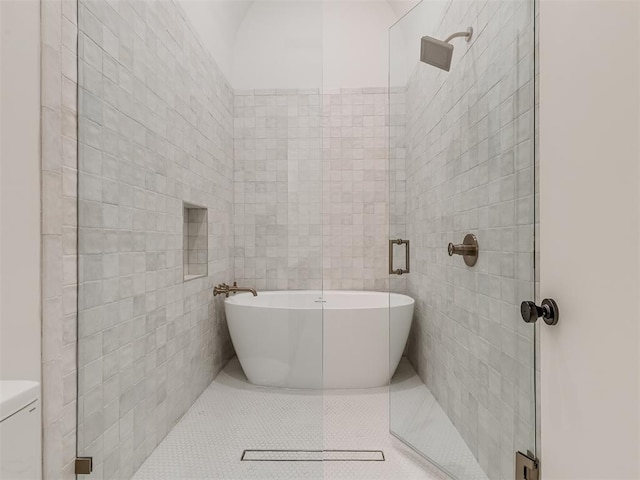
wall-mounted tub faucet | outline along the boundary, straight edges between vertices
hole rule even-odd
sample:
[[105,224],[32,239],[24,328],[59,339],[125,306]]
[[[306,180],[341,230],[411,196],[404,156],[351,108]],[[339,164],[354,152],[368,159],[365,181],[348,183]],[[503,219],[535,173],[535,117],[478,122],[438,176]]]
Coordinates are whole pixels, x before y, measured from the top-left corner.
[[257,292],[255,289],[246,287],[238,287],[235,281],[231,287],[225,283],[220,284],[214,287],[213,294],[215,297],[219,294],[224,294],[227,298],[229,295],[229,293],[244,292],[250,292],[253,296],[257,296]]

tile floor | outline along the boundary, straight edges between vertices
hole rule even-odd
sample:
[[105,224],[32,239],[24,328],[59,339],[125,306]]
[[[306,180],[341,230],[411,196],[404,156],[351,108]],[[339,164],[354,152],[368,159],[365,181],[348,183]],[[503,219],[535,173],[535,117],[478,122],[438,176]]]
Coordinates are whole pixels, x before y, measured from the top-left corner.
[[[348,480],[439,480],[449,478],[395,438],[389,434],[389,391],[387,387],[376,389],[320,392],[257,387],[248,383],[235,357],[205,391],[136,473],[133,480],[223,479],[228,480]],[[418,419],[420,425],[434,428],[421,448],[433,449],[450,473],[462,473],[458,480],[486,480],[485,476],[469,476],[479,472],[469,465],[457,470],[450,468],[457,463],[476,463],[453,426],[440,418],[444,413],[404,359],[395,377],[400,381],[394,388],[392,420],[398,431],[407,430],[413,437],[416,432],[408,427],[412,424],[398,412],[404,411],[409,415],[426,414],[429,419]],[[241,462],[244,449],[339,450],[384,450],[385,461],[361,462]],[[453,448],[457,456],[442,454]]]
[[403,359],[393,378],[391,386],[390,431],[400,437],[426,456],[443,471],[456,480],[489,480],[456,428],[430,391],[417,375],[407,360]]

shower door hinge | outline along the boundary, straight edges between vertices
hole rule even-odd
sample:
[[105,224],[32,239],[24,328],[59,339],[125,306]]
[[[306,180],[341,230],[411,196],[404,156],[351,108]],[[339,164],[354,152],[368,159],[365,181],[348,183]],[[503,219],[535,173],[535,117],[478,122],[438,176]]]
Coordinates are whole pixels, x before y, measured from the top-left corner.
[[77,457],[75,460],[75,475],[87,475],[92,473],[92,457]]
[[530,451],[525,454],[516,451],[515,466],[515,480],[539,480],[539,462]]

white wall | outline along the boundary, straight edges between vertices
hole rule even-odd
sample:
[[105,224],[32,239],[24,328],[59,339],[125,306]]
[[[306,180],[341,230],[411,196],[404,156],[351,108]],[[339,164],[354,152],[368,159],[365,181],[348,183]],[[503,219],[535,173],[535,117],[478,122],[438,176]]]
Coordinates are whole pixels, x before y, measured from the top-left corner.
[[183,6],[187,19],[207,50],[211,53],[227,79],[231,79],[233,71],[233,52],[238,28],[253,2],[252,0],[176,0]]
[[397,14],[387,1],[323,1],[322,30],[323,86],[328,89],[341,88],[388,87],[389,27],[398,20]]
[[[544,479],[640,479],[640,407],[639,304],[640,279],[639,268],[640,190],[639,179],[640,151],[640,3],[631,1],[543,1],[540,8],[540,97],[541,296],[558,300],[561,313],[559,326],[541,328],[541,373],[542,465]],[[586,40],[585,32],[589,32],[593,41]]]
[[40,16],[39,2],[33,0],[13,1],[2,0],[0,4],[1,29],[0,54],[0,244],[0,378],[40,380],[41,360],[40,339],[41,335],[40,306],[40,176],[39,135],[40,113],[40,72],[39,68]]
[[284,1],[255,2],[247,12],[238,30],[233,55],[233,73],[230,82],[235,89],[272,89],[276,88],[291,89],[298,88],[302,89],[319,88],[322,84],[322,6],[319,1]]
[[415,4],[418,0],[221,0],[217,1],[197,0],[179,0],[189,21],[234,88],[242,90],[282,88],[286,89],[386,87],[388,83],[388,28]]

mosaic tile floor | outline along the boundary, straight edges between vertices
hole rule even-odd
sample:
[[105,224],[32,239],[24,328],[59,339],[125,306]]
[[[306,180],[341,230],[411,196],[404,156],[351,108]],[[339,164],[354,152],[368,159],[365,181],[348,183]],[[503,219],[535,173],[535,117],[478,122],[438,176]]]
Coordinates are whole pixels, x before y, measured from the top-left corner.
[[[389,434],[389,388],[325,392],[262,388],[248,383],[235,357],[207,389],[135,474],[133,480],[193,480],[197,479],[252,480],[440,480],[448,477]],[[327,462],[253,462],[240,460],[245,449],[301,450],[384,450],[385,461]],[[408,363],[403,361],[398,373],[407,387],[399,399],[407,401],[411,392],[422,395],[426,392],[415,390],[417,377]],[[456,440],[452,435],[445,436],[447,441]],[[442,422],[438,422],[439,427],[447,426]]]

